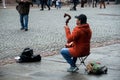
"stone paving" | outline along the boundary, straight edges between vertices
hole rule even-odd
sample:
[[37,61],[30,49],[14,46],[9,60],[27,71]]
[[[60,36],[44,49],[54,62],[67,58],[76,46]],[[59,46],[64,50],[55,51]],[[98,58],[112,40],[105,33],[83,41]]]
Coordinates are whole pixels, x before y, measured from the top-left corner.
[[[103,47],[93,48],[91,49],[91,53],[88,57],[85,62],[86,64],[91,61],[95,61],[99,62],[104,65],[108,67],[108,71],[107,74],[97,75],[90,74],[92,75],[90,75],[85,72],[85,66],[81,65],[80,67],[79,65],[79,70],[75,73],[73,73],[67,72],[67,68],[69,68],[69,66],[66,62],[61,55],[47,56],[49,57],[42,57],[42,61],[41,62],[27,63],[17,63],[9,64],[2,66],[0,66],[0,80],[120,80],[120,63],[119,65],[120,57],[120,44],[115,44],[111,45]],[[79,64],[79,60],[78,59],[77,64]]]
[[20,30],[19,15],[14,6],[11,8],[4,9],[0,8],[0,60],[5,59],[9,57],[13,57],[20,54],[25,47],[28,47],[33,48],[35,54],[44,54],[59,53],[60,49],[63,47],[66,42],[65,37],[64,27],[66,18],[63,17],[64,13],[66,13],[70,14],[72,18],[69,23],[70,28],[72,29],[75,25],[75,20],[74,16],[81,14],[86,14],[88,18],[88,22],[90,25],[93,32],[91,47],[92,46],[96,44],[104,45],[103,43],[109,44],[109,42],[114,43],[120,43],[120,5],[108,5],[106,9],[99,9],[99,7],[95,8],[88,7],[82,8],[81,9],[79,5],[77,8],[77,11],[71,11],[69,10],[69,6],[67,7],[62,7],[62,9],[58,10],[54,8],[52,8],[49,12],[46,8],[44,11],[40,11],[40,9],[38,8],[31,8],[29,16],[29,29],[27,32],[23,31]]

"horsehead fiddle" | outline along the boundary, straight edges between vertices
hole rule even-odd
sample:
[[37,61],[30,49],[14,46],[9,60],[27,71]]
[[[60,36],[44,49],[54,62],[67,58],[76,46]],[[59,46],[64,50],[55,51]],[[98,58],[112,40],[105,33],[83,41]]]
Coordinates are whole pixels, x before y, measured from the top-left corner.
[[66,25],[68,25],[69,21],[71,18],[71,16],[69,14],[65,13],[64,16],[64,18],[68,16],[68,18],[66,20]]

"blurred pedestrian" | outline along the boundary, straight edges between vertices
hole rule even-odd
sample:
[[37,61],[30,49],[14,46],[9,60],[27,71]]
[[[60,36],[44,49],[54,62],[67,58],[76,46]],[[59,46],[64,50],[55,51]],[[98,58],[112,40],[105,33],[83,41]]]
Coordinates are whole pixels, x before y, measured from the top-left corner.
[[93,9],[95,7],[97,7],[98,0],[92,0],[92,5]]
[[77,5],[79,2],[79,0],[74,0],[72,1],[73,3],[73,7],[69,10],[72,10],[76,11],[77,9],[76,10]]
[[18,2],[18,7],[15,8],[17,8],[20,15],[21,31],[22,30],[28,31],[28,20],[29,16],[27,15],[29,15],[30,5],[34,6],[33,5],[33,4],[31,0],[16,0],[17,4]]
[[92,0],[87,0],[88,6],[90,7],[92,3]]
[[2,0],[3,8],[6,8],[5,1],[6,0]]
[[56,8],[59,9],[61,8],[61,0],[57,0],[56,3]]
[[61,53],[64,58],[67,62],[68,64],[69,62],[70,68],[67,69],[68,72],[75,72],[79,69],[78,68],[76,65],[77,57],[81,57],[84,56],[89,55],[90,51],[90,43],[92,32],[90,28],[88,22],[87,24],[87,19],[86,15],[82,14],[81,15],[74,17],[78,20],[76,20],[76,25],[72,32],[70,30],[69,26],[66,25],[65,27],[65,31],[67,40],[66,48],[62,48],[61,51]]
[[50,7],[47,2],[49,1],[47,0],[41,0],[41,9],[39,10],[43,11],[44,9],[45,4],[48,8],[49,11],[50,9]]
[[42,0],[36,0],[36,2],[39,8],[40,4],[40,1]]
[[52,5],[50,6],[55,6],[56,9],[56,0],[52,0]]
[[86,2],[87,4],[87,0],[81,0],[81,6],[83,9]]
[[48,0],[47,2],[50,7],[52,4],[52,0]]
[[105,7],[106,9],[105,0],[100,0],[100,9],[101,9],[103,5],[104,9]]

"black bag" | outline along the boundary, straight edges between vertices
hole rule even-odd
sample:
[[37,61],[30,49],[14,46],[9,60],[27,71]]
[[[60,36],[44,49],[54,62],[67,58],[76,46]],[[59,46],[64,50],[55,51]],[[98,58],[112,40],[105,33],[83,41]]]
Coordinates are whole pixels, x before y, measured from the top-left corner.
[[33,49],[27,48],[25,48],[22,53],[21,55],[27,56],[28,57],[32,57],[33,55]]
[[33,55],[32,58],[32,62],[37,61],[41,61],[41,56],[39,55]]
[[35,55],[31,57],[25,56],[26,55],[21,55],[19,61],[18,60],[19,63],[26,62],[34,62],[41,61],[41,56],[39,55]]
[[41,61],[41,56],[39,55],[33,55],[33,49],[27,48],[25,48],[22,53],[21,52],[20,58],[17,62],[21,63],[22,62],[32,62]]

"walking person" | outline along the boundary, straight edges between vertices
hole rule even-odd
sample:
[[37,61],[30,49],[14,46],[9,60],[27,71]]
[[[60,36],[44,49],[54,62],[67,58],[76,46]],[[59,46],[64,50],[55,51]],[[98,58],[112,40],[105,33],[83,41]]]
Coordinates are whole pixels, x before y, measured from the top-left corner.
[[52,5],[50,6],[55,6],[56,9],[56,0],[52,0]]
[[97,7],[98,0],[92,0],[92,5],[93,9],[95,7]]
[[29,15],[28,17],[30,9],[30,5],[34,6],[33,5],[33,4],[31,0],[16,0],[17,4],[18,2],[18,7],[16,7],[20,15],[21,31],[22,30],[28,31],[28,21]]
[[106,8],[105,1],[106,0],[100,0],[100,9],[101,9],[103,5],[104,9]]
[[56,3],[56,8],[59,9],[61,8],[61,0],[57,0]]
[[77,57],[79,57],[87,55],[90,53],[90,43],[92,32],[90,28],[88,22],[87,24],[87,19],[86,15],[82,14],[81,15],[74,17],[78,20],[76,20],[76,25],[72,32],[70,30],[69,26],[66,25],[65,27],[65,31],[67,40],[66,48],[62,48],[61,51],[61,53],[64,58],[67,62],[68,64],[69,62],[70,68],[67,69],[68,72],[75,72],[79,69],[78,68],[76,65]]
[[52,4],[52,0],[48,0],[47,2],[50,7]]
[[6,8],[5,1],[6,0],[2,0],[3,8]]
[[71,10],[75,10],[74,11],[78,10],[76,8],[79,1],[80,0],[73,0],[73,5],[74,3],[73,8],[69,9]]
[[48,8],[49,11],[50,9],[50,7],[47,2],[49,0],[41,0],[41,9],[39,10],[43,11],[44,9],[45,4]]
[[87,3],[87,0],[81,0],[81,8],[84,8],[85,3]]
[[88,6],[90,7],[92,3],[92,0],[87,0]]

